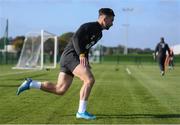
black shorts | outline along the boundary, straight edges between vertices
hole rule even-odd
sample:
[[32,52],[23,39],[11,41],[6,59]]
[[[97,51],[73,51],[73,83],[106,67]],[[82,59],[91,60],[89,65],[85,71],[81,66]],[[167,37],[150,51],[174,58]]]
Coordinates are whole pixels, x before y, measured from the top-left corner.
[[60,68],[61,72],[64,72],[68,74],[69,75],[74,76],[72,72],[73,72],[73,71],[76,67],[79,63],[80,64],[79,56],[75,53],[73,52],[67,54],[63,52],[63,53],[60,60],[60,64],[61,70]]

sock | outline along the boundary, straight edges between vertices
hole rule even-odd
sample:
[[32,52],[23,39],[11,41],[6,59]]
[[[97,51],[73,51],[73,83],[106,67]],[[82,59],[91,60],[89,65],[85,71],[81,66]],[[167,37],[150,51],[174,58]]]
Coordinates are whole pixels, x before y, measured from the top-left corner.
[[87,101],[83,100],[80,100],[79,105],[78,113],[79,112],[80,113],[84,113],[86,111]]
[[41,82],[32,80],[32,82],[30,84],[30,88],[33,88],[40,89],[41,85]]

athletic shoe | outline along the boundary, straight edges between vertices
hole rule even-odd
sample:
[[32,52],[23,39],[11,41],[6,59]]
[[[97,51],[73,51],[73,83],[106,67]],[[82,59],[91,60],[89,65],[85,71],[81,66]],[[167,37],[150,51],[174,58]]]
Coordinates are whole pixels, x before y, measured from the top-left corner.
[[88,113],[86,110],[84,113],[81,113],[77,112],[76,114],[76,118],[80,119],[84,119],[91,120],[96,119],[96,116],[93,115]]
[[163,77],[165,75],[164,71],[162,71],[161,74]]
[[29,89],[30,88],[30,84],[32,81],[32,79],[28,78],[20,85],[20,87],[18,89],[16,94],[18,95],[22,92]]

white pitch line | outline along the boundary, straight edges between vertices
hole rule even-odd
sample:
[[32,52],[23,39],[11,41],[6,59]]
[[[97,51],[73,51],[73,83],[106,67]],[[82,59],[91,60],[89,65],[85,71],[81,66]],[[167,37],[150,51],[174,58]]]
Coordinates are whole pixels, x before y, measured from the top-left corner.
[[131,71],[127,68],[126,69],[127,73],[130,75],[131,75]]

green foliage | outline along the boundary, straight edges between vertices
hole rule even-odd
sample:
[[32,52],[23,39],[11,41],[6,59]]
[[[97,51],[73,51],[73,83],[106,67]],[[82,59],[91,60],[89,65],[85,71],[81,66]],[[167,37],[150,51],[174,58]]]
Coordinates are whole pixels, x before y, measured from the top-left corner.
[[54,39],[52,38],[50,38],[46,40],[44,46],[44,51],[48,53],[53,52],[54,52]]
[[59,49],[60,54],[62,54],[63,51],[65,47],[68,43],[72,37],[74,33],[72,32],[69,32],[65,33],[58,37]]
[[17,51],[21,51],[21,49],[22,49],[25,37],[23,36],[17,36],[16,38],[12,40],[12,45],[14,45],[14,46]]
[[4,38],[0,38],[0,49],[4,49]]
[[5,45],[7,45],[9,43],[9,39],[5,37],[1,37],[3,38],[0,38],[0,49],[4,49]]

